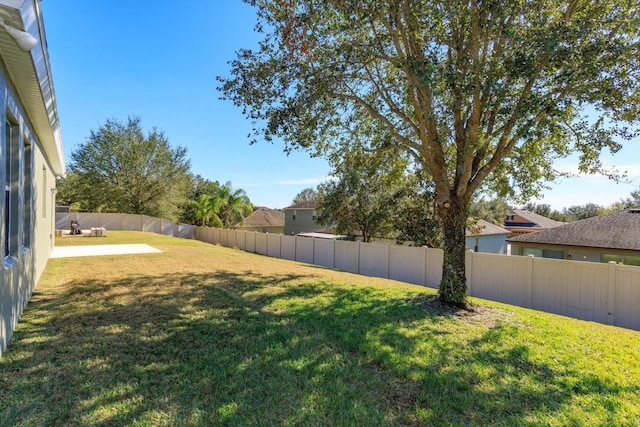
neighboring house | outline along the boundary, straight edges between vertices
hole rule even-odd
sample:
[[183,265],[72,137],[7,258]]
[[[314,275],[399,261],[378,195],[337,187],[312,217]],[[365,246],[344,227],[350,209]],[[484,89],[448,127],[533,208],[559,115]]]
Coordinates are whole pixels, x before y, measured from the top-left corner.
[[45,267],[54,245],[55,197],[55,179],[65,173],[62,144],[44,28],[40,0],[0,0],[0,16],[11,33],[0,27],[0,169],[0,182],[5,193],[0,202],[0,247],[4,260],[4,268],[0,270],[0,355],[5,350],[14,329]]
[[285,214],[281,211],[264,207],[260,207],[251,214],[245,218],[242,224],[238,223],[233,227],[239,230],[263,232],[264,233],[282,234],[284,232],[285,222]]
[[506,217],[504,222],[503,227],[510,232],[509,238],[524,234],[540,231],[557,227],[566,223],[560,222],[526,210],[516,210],[511,211]]
[[307,201],[284,208],[285,218],[285,223],[284,234],[289,235],[295,235],[302,233],[314,232],[323,229],[324,227],[316,222],[317,218],[316,203],[315,201]]
[[480,219],[476,223],[472,230],[466,229],[466,247],[474,252],[508,254],[507,245],[507,238],[509,231],[501,227]]
[[606,262],[613,261],[629,265],[640,265],[640,208],[635,208],[590,218],[566,224],[555,228],[516,237],[509,239],[512,246],[511,251],[513,255],[533,255],[537,257],[565,259],[596,262]]

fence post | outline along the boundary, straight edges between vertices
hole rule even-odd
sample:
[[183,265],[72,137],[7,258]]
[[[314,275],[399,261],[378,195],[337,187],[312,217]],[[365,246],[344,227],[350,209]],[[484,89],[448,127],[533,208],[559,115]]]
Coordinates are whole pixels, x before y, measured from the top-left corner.
[[336,268],[336,240],[338,239],[333,239],[333,253],[332,268]]
[[427,286],[428,267],[427,252],[426,246],[420,246],[423,251],[423,257],[422,257],[424,265],[423,266],[423,286]]
[[360,274],[361,272],[360,263],[361,265],[361,249],[360,251],[361,245],[361,241],[358,241],[357,252],[357,274]]
[[534,255],[530,253],[527,257],[527,267],[525,281],[526,279],[525,298],[525,307],[529,308],[533,308],[533,269]]
[[616,279],[616,273],[617,265],[615,261],[609,261],[608,266],[608,296],[606,304],[607,304],[608,322],[609,325],[615,325],[615,301]]
[[470,249],[465,252],[465,263],[466,277],[467,293],[469,296],[473,296],[472,287],[473,282],[472,278],[473,274],[474,251]]

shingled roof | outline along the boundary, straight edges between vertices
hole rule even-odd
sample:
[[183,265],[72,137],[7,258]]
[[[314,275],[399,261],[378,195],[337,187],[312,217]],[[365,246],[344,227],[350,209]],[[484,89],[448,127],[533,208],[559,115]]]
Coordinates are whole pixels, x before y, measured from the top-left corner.
[[306,201],[284,208],[285,209],[316,209],[316,201],[314,200],[308,200],[310,201]]
[[634,208],[581,220],[556,227],[508,239],[512,242],[519,242],[547,244],[615,249],[640,250],[640,208]]
[[[534,226],[542,228],[552,228],[560,226],[566,223],[557,221],[527,210],[515,209],[511,211],[510,215],[516,215],[527,220]],[[523,224],[511,224],[506,220],[504,226],[507,227],[511,225],[515,226],[519,225],[521,226]]]
[[[280,211],[264,207],[260,207],[253,212],[252,214],[245,218],[242,226],[247,227],[278,227],[276,226],[284,227],[285,222],[284,213]],[[240,224],[236,225],[240,227]]]
[[509,234],[509,231],[499,226],[493,224],[485,220],[479,219],[475,222],[475,227],[472,227],[472,229],[466,229],[465,233],[467,237],[475,236],[494,235],[505,234]]

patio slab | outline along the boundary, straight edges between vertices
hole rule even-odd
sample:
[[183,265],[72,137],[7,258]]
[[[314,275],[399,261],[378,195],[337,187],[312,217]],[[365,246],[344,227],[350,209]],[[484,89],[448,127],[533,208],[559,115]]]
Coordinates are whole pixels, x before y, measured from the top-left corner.
[[55,247],[52,252],[51,258],[79,257],[88,256],[119,255],[149,253],[161,253],[162,251],[147,244],[116,244],[112,245],[97,245],[71,246]]

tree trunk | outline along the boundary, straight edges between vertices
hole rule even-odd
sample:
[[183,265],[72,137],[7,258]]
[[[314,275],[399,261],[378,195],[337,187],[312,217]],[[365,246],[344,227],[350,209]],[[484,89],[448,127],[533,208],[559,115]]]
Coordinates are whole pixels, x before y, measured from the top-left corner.
[[460,200],[450,200],[442,205],[439,210],[439,215],[442,221],[444,232],[444,255],[442,277],[439,288],[439,294],[441,299],[449,304],[462,305],[466,304],[466,297],[467,291],[465,271],[465,232],[468,213],[468,204]]

